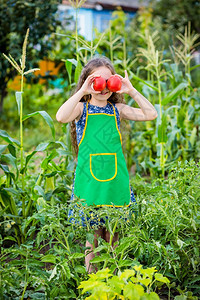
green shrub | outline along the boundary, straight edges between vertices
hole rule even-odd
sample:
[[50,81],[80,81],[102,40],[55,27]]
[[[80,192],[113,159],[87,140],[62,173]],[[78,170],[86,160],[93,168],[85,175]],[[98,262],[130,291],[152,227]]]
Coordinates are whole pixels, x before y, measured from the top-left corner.
[[113,275],[109,269],[104,269],[99,271],[95,274],[90,274],[88,281],[82,281],[78,288],[83,289],[82,294],[88,292],[92,295],[85,299],[96,300],[109,300],[114,299],[133,300],[155,300],[160,299],[157,293],[153,290],[152,285],[156,286],[159,282],[158,286],[160,286],[164,283],[169,286],[170,281],[160,273],[156,273],[157,271],[154,267],[145,269],[144,270],[141,265],[135,267],[131,270],[127,269],[117,275]]

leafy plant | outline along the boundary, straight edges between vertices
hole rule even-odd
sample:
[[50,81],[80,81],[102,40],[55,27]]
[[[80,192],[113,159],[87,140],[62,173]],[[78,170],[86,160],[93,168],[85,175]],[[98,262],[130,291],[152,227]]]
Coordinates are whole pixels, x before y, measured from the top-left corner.
[[129,269],[125,270],[117,276],[112,274],[109,269],[103,269],[99,271],[95,274],[90,274],[88,281],[82,281],[78,288],[83,289],[82,294],[88,292],[92,294],[85,299],[91,299],[95,300],[102,299],[122,299],[127,300],[138,299],[160,299],[157,293],[152,291],[152,286],[158,283],[165,283],[169,286],[170,281],[160,273],[155,273],[158,271],[154,268],[143,269],[141,265],[135,267],[131,270]]
[[[0,149],[1,159],[1,168],[4,172],[6,176],[6,179],[1,186],[0,195],[1,205],[3,209],[3,213],[5,212],[9,213],[11,218],[13,218],[15,234],[16,234],[16,240],[19,244],[24,241],[25,234],[22,232],[21,223],[22,219],[27,217],[31,211],[34,197],[30,197],[26,189],[25,177],[28,165],[29,162],[33,155],[39,151],[44,151],[51,143],[45,143],[41,144],[30,154],[24,157],[23,139],[23,122],[29,118],[34,116],[41,115],[49,126],[51,130],[54,141],[55,139],[55,130],[53,121],[49,115],[44,111],[37,111],[23,116],[23,86],[24,76],[25,76],[33,72],[38,69],[32,69],[25,72],[26,62],[26,50],[29,31],[28,28],[24,41],[20,66],[11,55],[7,56],[4,54],[5,57],[11,64],[21,75],[21,91],[16,93],[16,98],[20,122],[20,141],[14,139],[6,132],[2,130],[0,132],[0,137],[9,144],[7,145],[1,145]],[[7,165],[2,163],[2,162],[10,164],[14,168],[15,172],[11,171]],[[20,168],[18,165],[18,151],[20,151]],[[10,153],[8,154],[2,154],[7,148]],[[21,203],[21,208],[19,208],[19,203]],[[18,180],[21,179],[21,182]]]

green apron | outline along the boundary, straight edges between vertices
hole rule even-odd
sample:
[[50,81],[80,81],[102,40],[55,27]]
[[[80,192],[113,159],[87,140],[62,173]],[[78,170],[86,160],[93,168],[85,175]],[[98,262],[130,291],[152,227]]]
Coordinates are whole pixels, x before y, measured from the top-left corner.
[[130,197],[131,197],[129,181],[129,174],[127,168],[125,159],[122,150],[122,142],[121,135],[118,129],[115,108],[113,104],[108,101],[113,106],[113,114],[99,113],[88,114],[88,101],[86,104],[86,110],[87,108],[85,126],[79,146],[76,173],[74,184],[74,194],[81,199],[84,199],[82,204],[101,206],[114,206],[118,207],[130,204]]

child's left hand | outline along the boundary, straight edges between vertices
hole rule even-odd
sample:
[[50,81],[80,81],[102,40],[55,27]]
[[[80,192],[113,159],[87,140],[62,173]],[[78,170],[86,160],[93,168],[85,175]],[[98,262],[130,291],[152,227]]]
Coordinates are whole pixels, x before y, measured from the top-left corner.
[[125,76],[124,78],[121,76],[117,74],[117,76],[119,76],[122,82],[122,85],[120,90],[115,93],[117,93],[121,94],[124,93],[129,94],[133,89],[134,91],[134,88],[131,83],[128,77],[128,74],[126,70],[125,71]]

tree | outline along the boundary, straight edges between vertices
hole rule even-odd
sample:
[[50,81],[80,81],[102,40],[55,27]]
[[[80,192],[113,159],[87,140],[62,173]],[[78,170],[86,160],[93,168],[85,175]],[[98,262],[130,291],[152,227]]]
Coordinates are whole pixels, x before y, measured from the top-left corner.
[[9,80],[14,78],[16,72],[9,63],[3,56],[2,53],[11,54],[15,59],[19,61],[24,37],[28,28],[30,28],[29,42],[29,46],[27,50],[27,65],[30,60],[33,66],[40,59],[46,56],[51,46],[51,44],[47,38],[51,33],[56,31],[56,26],[61,23],[56,18],[57,7],[60,0],[28,0],[24,1],[18,0],[0,0],[0,38],[1,50],[2,52],[0,56],[0,84],[1,88],[0,101],[0,115],[3,110],[3,102],[4,98],[7,94],[7,84]]
[[197,33],[200,33],[200,17],[199,19],[200,11],[200,5],[199,1],[195,0],[162,0],[156,1],[158,0],[152,0],[151,2],[151,6],[153,9],[153,15],[156,16],[161,16],[164,27],[165,28],[166,26],[172,30],[171,33],[174,33],[173,29],[177,30],[182,33],[184,33],[185,26],[188,25],[188,22],[191,22],[191,29]]

